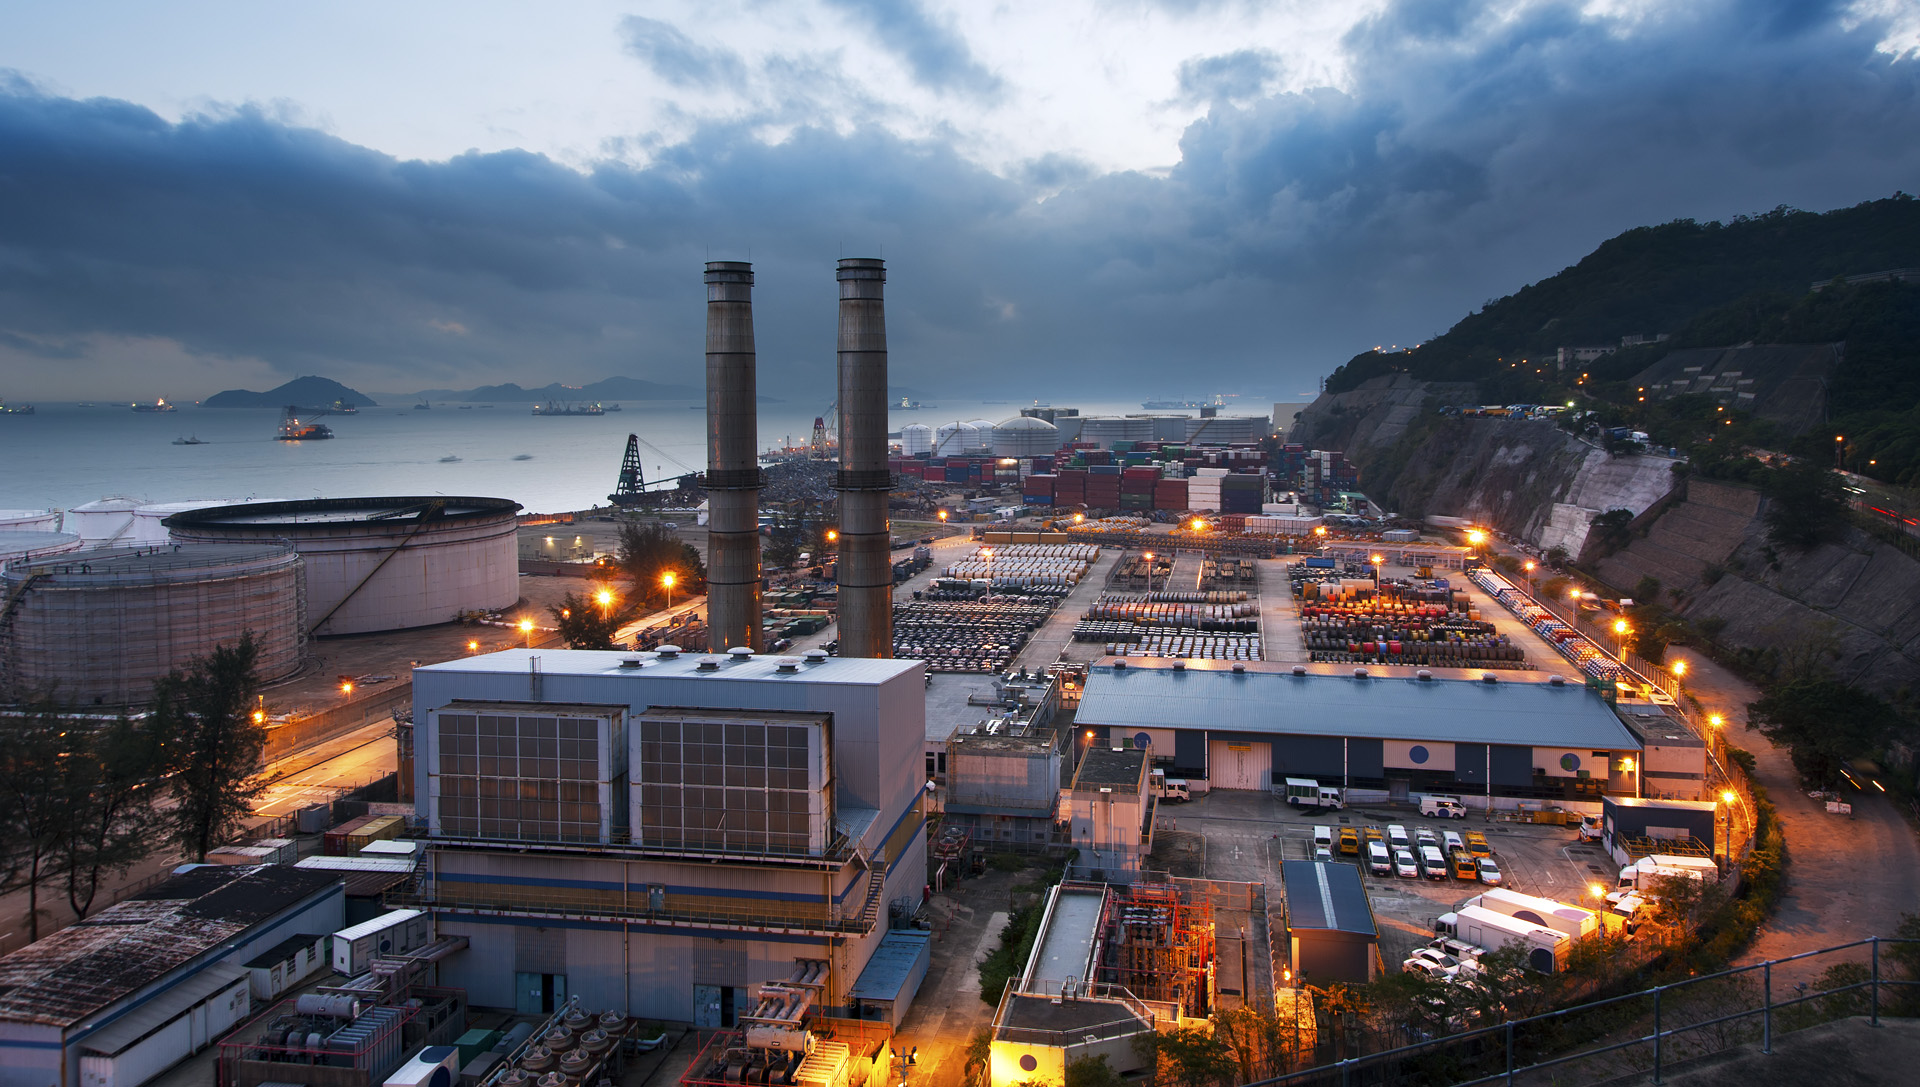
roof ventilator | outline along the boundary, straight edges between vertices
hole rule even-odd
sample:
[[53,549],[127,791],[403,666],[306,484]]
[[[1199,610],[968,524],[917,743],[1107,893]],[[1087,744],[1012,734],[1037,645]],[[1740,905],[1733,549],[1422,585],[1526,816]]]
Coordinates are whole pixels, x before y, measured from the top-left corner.
[[814,665],[824,664],[827,661],[829,656],[824,650],[816,649],[807,651],[804,655],[806,663]]
[[702,672],[710,672],[717,671],[720,666],[722,658],[714,656],[708,656],[700,659],[697,665],[697,671]]
[[1113,664],[1113,669],[1116,671],[1124,671],[1128,666],[1124,659],[1116,659]]
[[1492,684],[1499,682],[1497,676],[1491,672],[1483,672],[1480,678],[1483,683]]
[[1563,686],[1567,683],[1565,677],[1556,674],[1549,677],[1548,683],[1553,686]]
[[1432,672],[1427,669],[1421,669],[1416,672],[1416,678],[1421,681],[1431,681],[1434,677]]
[[1177,659],[1172,662],[1172,669],[1175,671],[1185,671],[1187,666],[1185,659]]
[[1367,668],[1362,667],[1353,669],[1353,677],[1357,679],[1368,679],[1370,674]]
[[658,658],[664,660],[670,660],[677,659],[681,652],[680,647],[670,644],[664,644],[656,648],[655,653]]
[[1292,674],[1296,676],[1304,676],[1308,674],[1307,669],[1303,666],[1297,665],[1292,668]]
[[728,657],[734,662],[744,662],[750,660],[754,654],[752,648],[745,646],[738,646],[728,649]]
[[1242,663],[1234,663],[1231,669],[1232,673],[1236,675],[1242,675],[1246,674],[1246,666]]
[[789,674],[797,673],[801,662],[796,658],[787,657],[779,659],[776,663],[776,673]]
[[619,666],[623,669],[637,669],[642,667],[642,662],[640,658],[636,657],[624,657],[620,662]]

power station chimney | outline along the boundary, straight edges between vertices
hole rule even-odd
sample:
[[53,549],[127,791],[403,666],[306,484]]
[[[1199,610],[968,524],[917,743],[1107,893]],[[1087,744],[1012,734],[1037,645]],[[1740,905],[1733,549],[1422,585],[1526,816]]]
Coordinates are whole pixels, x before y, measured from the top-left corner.
[[892,658],[892,567],[887,502],[891,484],[886,455],[888,373],[883,294],[886,267],[880,259],[849,258],[838,261],[840,293],[838,337],[839,470],[837,483],[840,516],[838,569],[840,656],[862,658]]
[[707,300],[706,350],[709,450],[706,484],[709,494],[708,618],[711,649],[746,647],[759,651],[763,646],[758,498],[762,477],[757,461],[756,355],[751,306],[752,270],[747,262],[716,261],[705,264]]

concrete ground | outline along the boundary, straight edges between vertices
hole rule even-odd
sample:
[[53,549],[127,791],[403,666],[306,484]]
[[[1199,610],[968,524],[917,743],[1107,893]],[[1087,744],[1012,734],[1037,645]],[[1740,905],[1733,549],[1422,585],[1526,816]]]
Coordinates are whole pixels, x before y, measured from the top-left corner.
[[[1384,805],[1350,809],[1325,816],[1301,812],[1263,792],[1218,790],[1187,804],[1165,805],[1160,810],[1150,868],[1176,874],[1265,883],[1269,907],[1277,918],[1283,901],[1278,862],[1313,857],[1313,826],[1352,827],[1403,825],[1411,836],[1423,825],[1439,835],[1448,830],[1478,830],[1487,835],[1508,887],[1568,902],[1591,904],[1590,887],[1594,882],[1613,883],[1609,863],[1596,846],[1579,844],[1569,828],[1485,820],[1477,815],[1464,820],[1424,819],[1415,808]],[[1381,955],[1393,971],[1409,952],[1432,939],[1434,919],[1485,889],[1481,884],[1449,878],[1443,881],[1374,876],[1362,863],[1360,867],[1381,936]]]
[[1093,658],[1086,655],[1090,650],[1097,657],[1101,645],[1073,642],[1072,632],[1092,604],[1097,601],[1108,576],[1120,560],[1122,552],[1115,548],[1103,548],[1099,559],[1090,566],[1085,576],[1060,603],[1048,620],[1033,635],[1013,661],[1013,666],[1041,670],[1060,660],[1084,660]]
[[1306,662],[1309,658],[1302,629],[1299,609],[1291,594],[1291,586],[1287,570],[1290,561],[1297,561],[1300,556],[1287,556],[1278,558],[1257,560],[1258,593],[1256,599],[1260,609],[1260,629],[1263,660],[1275,662]]

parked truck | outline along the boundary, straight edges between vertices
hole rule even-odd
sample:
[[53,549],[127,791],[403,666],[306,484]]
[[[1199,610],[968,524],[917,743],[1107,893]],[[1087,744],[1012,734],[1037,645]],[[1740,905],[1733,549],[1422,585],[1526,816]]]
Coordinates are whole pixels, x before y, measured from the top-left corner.
[[1602,922],[1598,915],[1589,909],[1504,888],[1495,888],[1468,900],[1464,905],[1484,908],[1524,921],[1554,929],[1572,939],[1579,939],[1601,932]]
[[1167,777],[1164,769],[1155,769],[1150,772],[1150,787],[1153,795],[1166,802],[1185,802],[1191,799],[1189,783],[1186,779]]
[[1551,973],[1564,966],[1572,941],[1559,931],[1477,906],[1469,905],[1442,915],[1436,920],[1434,929],[1437,936],[1450,937],[1490,951],[1513,945],[1523,948],[1528,967],[1543,973]]
[[1640,862],[1620,869],[1616,889],[1646,892],[1652,891],[1662,879],[1687,879],[1707,883],[1717,882],[1718,875],[1717,870],[1688,866],[1674,866],[1649,863],[1653,858],[1643,858]]
[[1345,806],[1340,790],[1336,787],[1321,785],[1316,779],[1298,778],[1286,778],[1285,783],[1285,797],[1288,804],[1302,808],[1314,810],[1339,810]]

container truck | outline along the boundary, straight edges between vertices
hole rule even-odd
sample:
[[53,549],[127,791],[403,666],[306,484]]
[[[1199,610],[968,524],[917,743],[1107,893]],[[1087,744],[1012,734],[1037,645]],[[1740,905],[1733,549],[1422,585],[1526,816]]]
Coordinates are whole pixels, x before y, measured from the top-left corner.
[[1338,788],[1330,786],[1323,786],[1315,779],[1287,778],[1284,785],[1287,804],[1298,807],[1317,810],[1336,810],[1344,808],[1344,801]]
[[1572,939],[1578,939],[1601,932],[1602,924],[1598,915],[1592,910],[1504,888],[1495,888],[1468,900],[1465,905],[1479,907],[1558,931]]
[[1437,936],[1454,938],[1490,951],[1513,945],[1522,948],[1529,968],[1544,973],[1551,973],[1564,965],[1571,941],[1561,932],[1476,906],[1469,905],[1442,915],[1436,920],[1434,929]]

